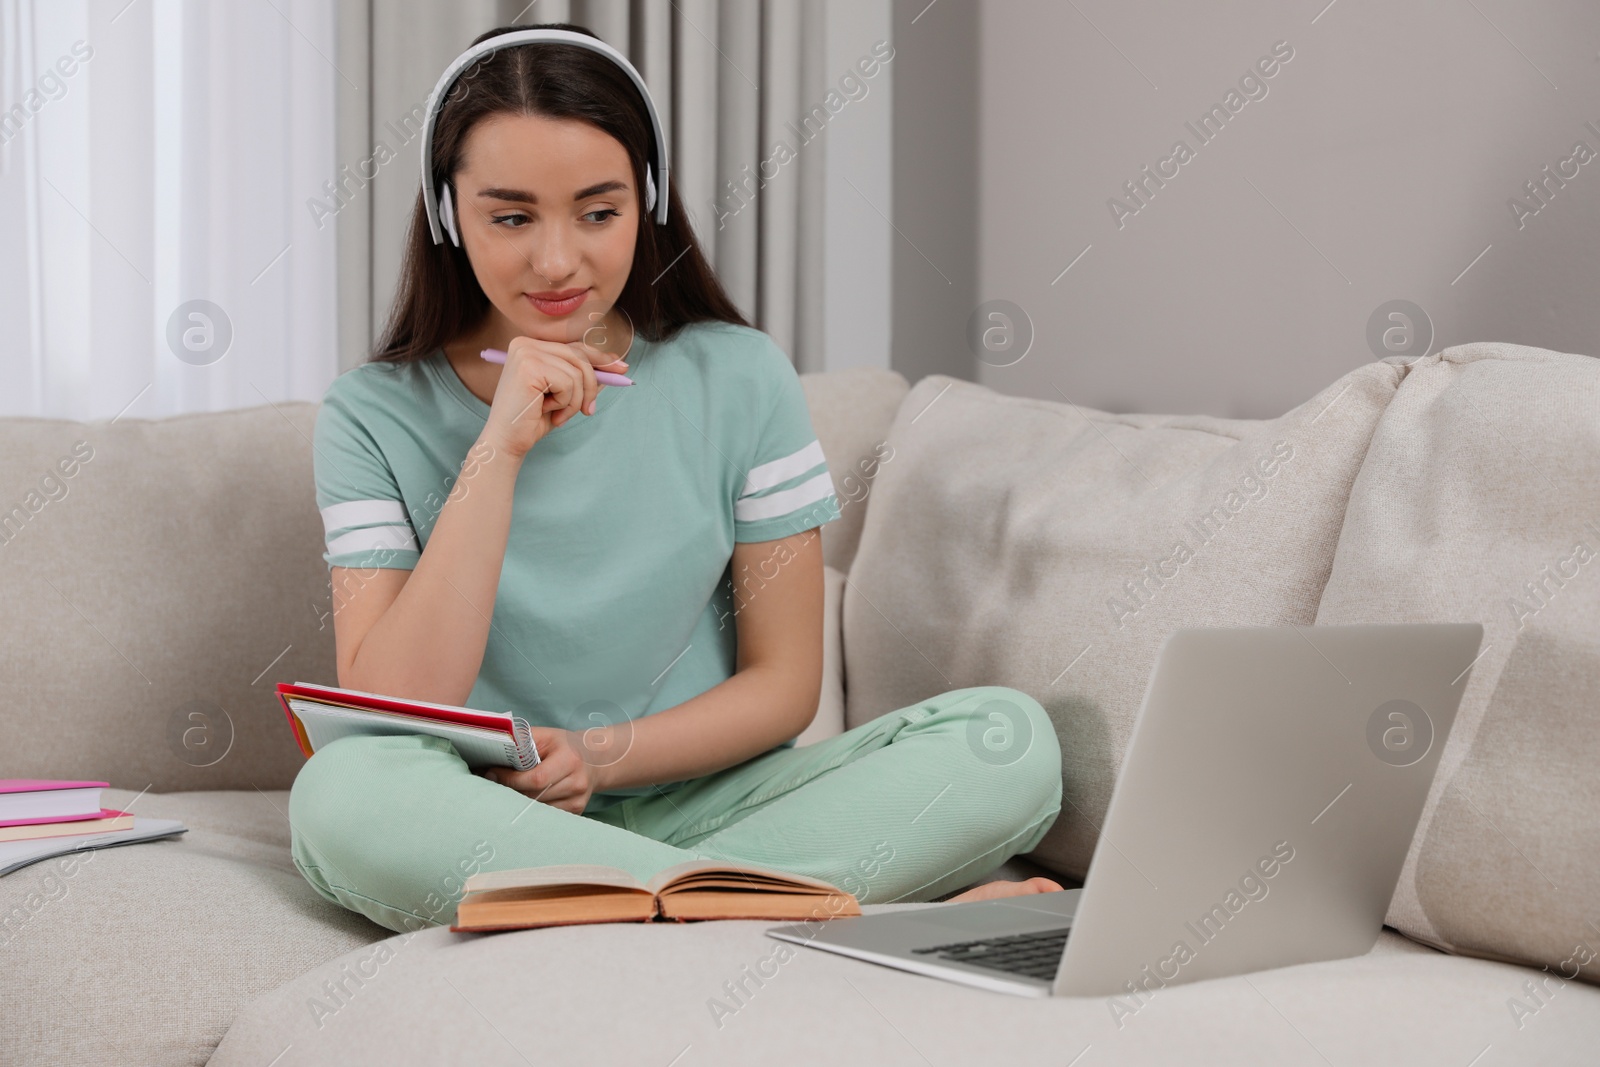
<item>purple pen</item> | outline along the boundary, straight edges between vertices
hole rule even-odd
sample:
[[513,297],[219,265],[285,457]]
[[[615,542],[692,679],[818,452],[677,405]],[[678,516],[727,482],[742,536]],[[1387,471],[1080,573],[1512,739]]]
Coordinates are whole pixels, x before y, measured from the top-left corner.
[[[615,373],[595,370],[596,380],[602,384],[614,386],[630,386],[636,383],[625,375]],[[481,358],[490,362],[502,364],[506,361],[507,353],[502,350],[489,348],[483,350],[480,354]]]

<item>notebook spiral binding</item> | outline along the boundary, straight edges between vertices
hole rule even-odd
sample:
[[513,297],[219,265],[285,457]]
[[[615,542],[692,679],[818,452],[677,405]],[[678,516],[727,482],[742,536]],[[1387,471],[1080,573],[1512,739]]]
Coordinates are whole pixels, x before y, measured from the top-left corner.
[[507,756],[519,770],[527,770],[538,763],[536,747],[531,735],[530,727],[527,721],[517,716],[512,716],[514,742],[509,742],[504,746]]

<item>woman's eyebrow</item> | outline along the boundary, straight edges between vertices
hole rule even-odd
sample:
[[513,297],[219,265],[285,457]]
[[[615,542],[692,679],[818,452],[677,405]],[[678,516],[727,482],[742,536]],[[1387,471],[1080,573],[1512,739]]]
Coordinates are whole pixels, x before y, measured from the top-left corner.
[[[491,187],[479,191],[478,197],[532,204],[538,204],[538,198],[530,193],[515,189]],[[621,180],[613,179],[595,184],[580,190],[573,195],[573,202],[579,201],[608,192],[628,189],[627,184]]]

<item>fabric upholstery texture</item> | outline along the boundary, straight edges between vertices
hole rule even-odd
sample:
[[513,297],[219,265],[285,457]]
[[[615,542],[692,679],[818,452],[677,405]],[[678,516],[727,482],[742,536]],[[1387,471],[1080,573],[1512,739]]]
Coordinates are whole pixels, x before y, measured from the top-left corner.
[[[8,753],[4,773],[18,777],[74,776],[104,779],[119,787],[159,791],[287,789],[303,760],[287,729],[272,686],[283,679],[336,684],[331,595],[313,486],[311,439],[317,404],[283,403],[221,413],[95,423],[19,418],[0,421],[0,559],[12,608],[0,617],[0,646],[8,651],[0,716],[0,736],[22,739]],[[834,481],[843,517],[823,527],[824,558],[842,573],[853,556],[872,475],[862,473],[906,389],[904,378],[889,371],[866,369],[801,377]]]
[[[241,1013],[210,1063],[214,1067],[260,1067],[287,1048],[282,1065],[482,1063],[686,1064],[1005,1064],[1017,1067],[1104,1064],[1401,1064],[1463,1067],[1489,1048],[1478,1067],[1492,1063],[1592,1064],[1600,1017],[1600,989],[1575,983],[1550,987],[1544,1007],[1518,1024],[1505,1007],[1531,975],[1524,969],[1487,961],[1454,959],[1386,932],[1369,955],[1160,989],[1131,1005],[1101,997],[1027,999],[965,987],[776,941],[763,935],[768,922],[553,927],[491,935],[453,934],[439,927],[352,951],[255,1000]],[[866,905],[866,913],[928,905]]]
[[1311,624],[1330,569],[1347,498],[1375,426],[1402,375],[1399,367],[1373,362],[1361,366],[1279,419],[1259,421],[1190,416],[1112,415],[1059,402],[1013,397],[943,376],[926,377],[910,391],[886,437],[894,452],[879,471],[843,602],[847,727],[949,688],[1001,683],[1034,696],[1050,713],[1058,730],[1064,774],[1063,815],[1030,858],[1067,876],[1083,877],[1148,677],[1163,639],[1178,626]]
[[896,372],[874,368],[855,368],[832,372],[801,375],[814,426],[827,458],[842,516],[823,527],[825,563],[847,574],[856,553],[870,492],[878,470],[875,447],[883,440],[908,389],[905,378]]
[[0,1062],[177,1063],[214,1064],[533,1062],[1073,1062],[1431,1063],[1593,1063],[1600,1008],[1594,963],[1574,951],[1600,945],[1596,692],[1600,690],[1600,365],[1592,358],[1498,344],[1469,344],[1417,361],[1364,364],[1278,420],[1113,414],[993,393],[970,383],[865,370],[801,376],[844,515],[823,529],[828,594],[823,699],[802,744],[956,686],[1000,684],[1029,692],[1053,715],[1063,754],[1063,812],[1041,846],[995,874],[1081,879],[1157,648],[1176,626],[1479,619],[1487,633],[1388,919],[1414,941],[1386,932],[1368,956],[1162,990],[1119,1025],[1105,999],[1019,1000],[799,949],[779,962],[759,923],[579,927],[477,937],[430,929],[407,941],[319,897],[289,864],[286,791],[301,763],[270,689],[276,680],[334,681],[331,607],[310,475],[314,404],[288,404],[154,421],[0,420],[0,565],[7,573],[0,775],[105,777],[139,815],[179,817],[192,829],[180,839],[107,850],[65,872],[47,862],[0,879],[0,1000],[8,1009]]
[[181,819],[189,831],[175,839],[91,851],[65,871],[57,860],[44,861],[0,878],[0,1002],[6,1006],[0,1062],[20,1064],[204,1064],[241,1005],[323,961],[389,935],[389,931],[318,896],[290,864],[287,792],[246,790],[160,794],[108,789],[104,802],[152,817]]
[[1470,953],[1530,962],[1565,976],[1600,981],[1600,615],[1600,359],[1508,344],[1481,343],[1458,346],[1412,363],[1381,419],[1351,496],[1317,623],[1480,621],[1486,630],[1389,915],[1390,924],[1423,940]]
[[823,682],[817,713],[812,722],[796,739],[796,746],[802,746],[844,732],[845,705],[843,683],[843,655],[841,637],[841,610],[845,576],[843,572],[824,564],[824,617]]
[[6,648],[6,699],[0,702],[0,735],[21,742],[7,745],[6,775],[103,779],[121,787],[159,791],[287,788],[302,760],[272,690],[279,679],[333,682],[335,671],[327,569],[321,560],[322,530],[311,489],[310,438],[316,406],[286,403],[223,413],[84,424],[48,419],[0,419],[0,501],[22,501],[80,440],[93,452],[59,493],[26,519],[0,548],[11,609],[0,615],[0,647]]
[[[389,932],[317,895],[288,861],[287,788],[303,763],[272,690],[281,679],[336,683],[330,592],[312,486],[311,439],[317,405],[288,403],[214,414],[87,424],[45,419],[0,419],[0,500],[23,511],[0,513],[0,554],[10,609],[0,621],[6,699],[0,703],[1,774],[13,777],[85,777],[113,782],[106,803],[127,803],[139,815],[180,818],[191,830],[179,839],[106,850],[65,875],[52,860],[0,878],[0,939],[8,953],[0,975],[0,1001],[9,1009],[0,1062],[204,1063],[239,1005],[316,963]],[[887,370],[801,376],[844,516],[823,528],[824,557],[849,561],[871,477],[862,472],[907,386]],[[842,570],[826,567],[823,699],[802,744],[843,730],[842,655],[838,638]]]

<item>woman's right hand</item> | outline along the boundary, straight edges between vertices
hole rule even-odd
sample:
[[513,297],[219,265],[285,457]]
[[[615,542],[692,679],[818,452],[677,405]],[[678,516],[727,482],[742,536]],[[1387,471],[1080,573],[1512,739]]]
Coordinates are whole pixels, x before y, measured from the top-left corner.
[[596,368],[623,373],[628,363],[585,342],[555,342],[519,336],[509,343],[506,359],[492,402],[484,434],[496,448],[521,458],[551,429],[558,427],[580,411],[591,415],[599,389],[604,388],[593,375]]
[[500,767],[490,767],[479,773],[490,780],[514,789],[533,799],[575,814],[582,814],[596,790],[603,788],[599,768],[590,764],[586,758],[581,733],[558,728],[534,726],[529,729],[541,762],[524,772]]

